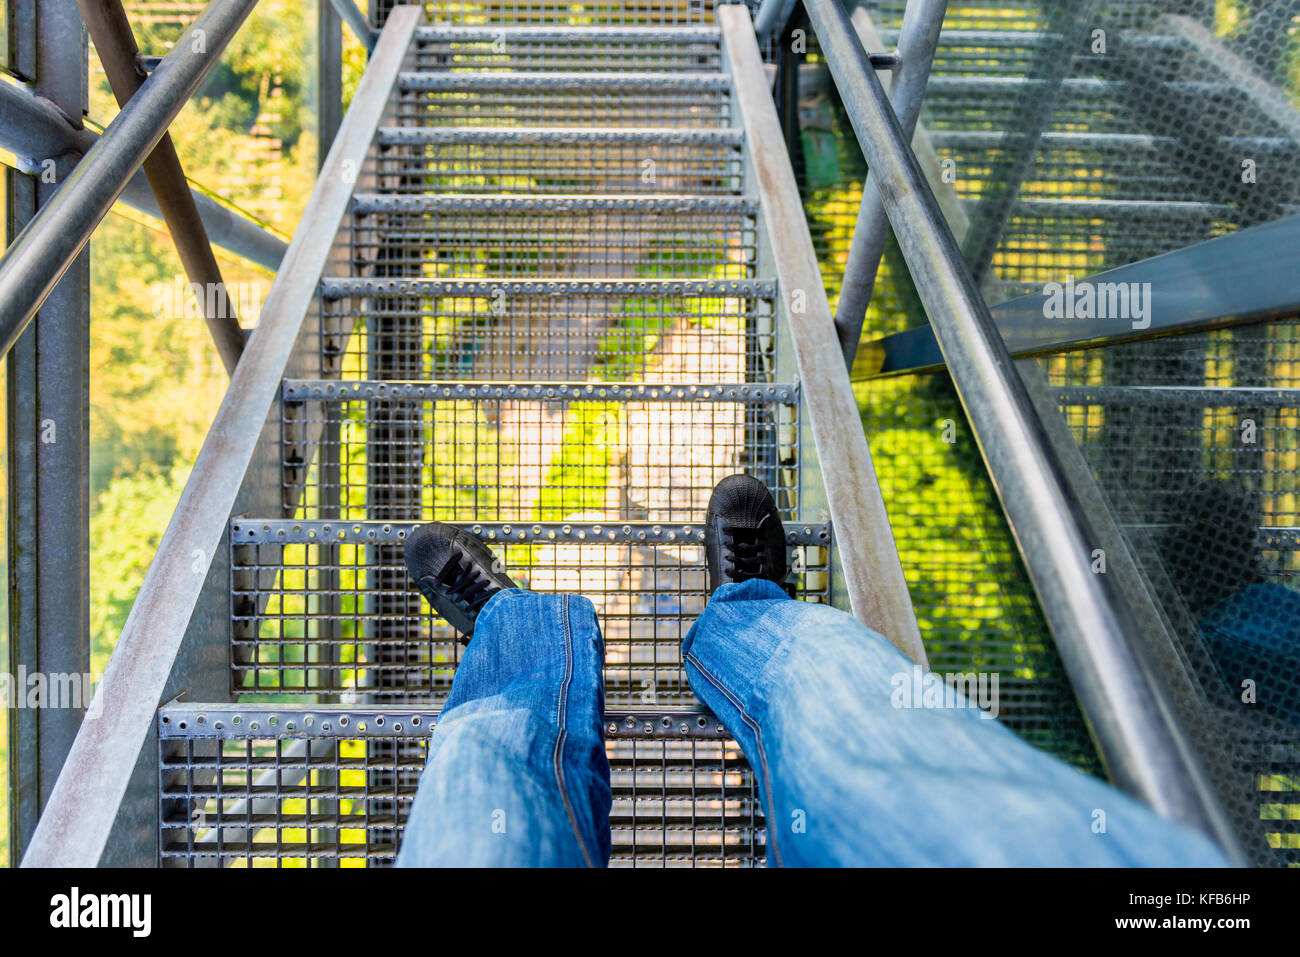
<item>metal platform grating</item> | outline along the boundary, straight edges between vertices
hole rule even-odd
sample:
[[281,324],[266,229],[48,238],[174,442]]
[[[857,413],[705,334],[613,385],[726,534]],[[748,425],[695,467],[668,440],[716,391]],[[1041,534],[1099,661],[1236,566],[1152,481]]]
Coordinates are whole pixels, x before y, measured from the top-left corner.
[[[402,693],[440,702],[449,690],[461,649],[456,632],[436,615],[413,587],[403,564],[401,546],[412,524],[395,522],[231,522],[232,689],[238,693]],[[606,645],[606,702],[611,706],[675,706],[695,703],[681,665],[680,644],[707,602],[702,526],[640,523],[473,523],[461,523],[489,542],[516,583],[537,591],[581,593],[595,604]],[[803,523],[789,526],[796,593],[806,601],[830,603],[830,526]]]
[[[792,473],[782,517],[791,518],[798,499],[799,410],[796,390],[789,386],[738,383],[707,386],[635,383],[535,384],[488,384],[477,382],[345,382],[289,380],[285,383],[282,427],[283,505],[290,510],[303,501],[303,518],[344,516],[454,521],[616,521],[699,522],[712,489],[723,477],[745,469],[777,489],[779,467]],[[308,477],[311,495],[304,501],[298,491],[304,477],[301,441],[312,433],[321,435],[319,455],[334,467],[314,469]]]
[[[171,867],[386,867],[394,861],[426,756],[427,737],[436,723],[437,711],[412,709],[362,710],[280,706],[275,710],[201,704],[165,706],[159,713],[159,864]],[[712,717],[704,713],[646,711],[605,715],[613,797],[611,822],[612,866],[762,866],[765,852],[765,827],[753,775],[738,748]]]
[[354,273],[359,276],[466,279],[609,278],[753,279],[757,239],[753,204],[740,199],[673,197],[600,198],[554,197],[501,197],[472,194],[461,196],[357,197],[349,240]]
[[776,283],[756,280],[708,282],[460,281],[350,281],[325,282],[326,307],[321,319],[321,374],[360,375],[366,367],[392,363],[412,378],[446,380],[551,381],[657,379],[663,366],[706,369],[712,363],[729,378],[768,381],[775,342],[772,302]]
[[380,132],[377,170],[380,177],[391,177],[398,182],[397,191],[409,193],[473,192],[526,194],[661,193],[723,194],[739,192],[741,181],[741,157],[738,137],[688,135],[714,131],[660,130],[592,131],[536,128],[506,131],[454,127],[442,129],[406,130],[394,127]]

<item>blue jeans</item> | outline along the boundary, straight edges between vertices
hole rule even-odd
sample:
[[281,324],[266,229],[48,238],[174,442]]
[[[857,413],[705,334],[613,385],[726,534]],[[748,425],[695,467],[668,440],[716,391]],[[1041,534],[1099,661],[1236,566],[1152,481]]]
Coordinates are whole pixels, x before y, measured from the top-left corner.
[[1300,722],[1300,594],[1277,583],[1251,583],[1205,611],[1201,619],[1202,632],[1231,695],[1240,701],[1248,679],[1253,686],[1251,707],[1292,723]]
[[[769,865],[1145,865],[1160,866],[1225,865],[1227,860],[1208,839],[1153,814],[1143,805],[1027,744],[932,676],[923,676],[892,644],[834,608],[792,600],[771,581],[754,580],[720,588],[683,642],[683,659],[692,690],[732,732],[755,772],[766,821]],[[398,866],[473,865],[603,866],[609,856],[611,794],[603,731],[603,643],[592,604],[582,597],[515,590],[494,595],[482,612],[431,740],[428,761],[406,825]]]

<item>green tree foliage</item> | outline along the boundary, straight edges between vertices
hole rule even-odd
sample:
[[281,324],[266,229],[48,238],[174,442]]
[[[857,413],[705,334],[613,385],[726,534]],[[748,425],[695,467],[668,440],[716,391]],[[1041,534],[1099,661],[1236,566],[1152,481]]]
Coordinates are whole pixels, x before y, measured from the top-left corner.
[[[188,282],[163,225],[120,206],[99,228],[92,242],[91,413],[92,518],[91,523],[91,633],[93,668],[103,670],[227,385],[226,376],[188,290]],[[220,63],[170,129],[187,176],[201,188],[234,203],[286,236],[292,233],[314,182],[317,159],[314,96],[315,4],[268,0],[259,5],[223,53]],[[241,303],[256,306],[264,300],[272,279],[263,269],[219,254],[224,281]],[[191,42],[188,23],[143,23],[136,17],[136,38],[145,54],[165,55],[173,43]],[[91,120],[106,126],[119,110],[93,48],[90,56]],[[245,327],[257,323],[257,307],[239,313]],[[359,73],[352,48],[352,77]]]

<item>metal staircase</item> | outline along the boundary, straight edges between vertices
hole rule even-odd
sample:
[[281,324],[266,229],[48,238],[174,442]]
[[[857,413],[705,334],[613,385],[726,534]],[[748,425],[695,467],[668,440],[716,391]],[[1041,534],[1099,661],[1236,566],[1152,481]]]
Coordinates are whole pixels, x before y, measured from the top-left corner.
[[[1236,477],[1252,488],[1257,550],[1273,583],[1297,581],[1294,284],[1258,279],[1258,295],[1201,295],[1182,315],[1160,314],[1148,342],[1095,331],[1096,348],[1042,338],[1041,284],[1113,270],[1138,279],[1155,267],[1165,290],[1210,279],[1217,254],[1191,245],[1296,212],[1295,177],[1262,195],[1205,174],[1248,148],[1291,171],[1300,163],[1300,122],[1185,16],[1155,17],[1156,3],[1000,4],[1001,19],[976,6],[946,20],[927,89],[920,165],[908,153],[904,103],[886,104],[871,69],[902,64],[896,86],[916,88],[903,9],[943,13],[943,3],[868,2],[890,54],[867,56],[837,4],[808,0],[816,54],[801,70],[754,31],[752,3],[590,4],[590,26],[544,0],[485,5],[469,18],[456,2],[393,6],[380,0],[370,14],[383,24],[365,74],[105,676],[99,720],[84,722],[28,856],[42,863],[155,863],[170,866],[381,866],[391,863],[462,644],[411,587],[401,559],[404,536],[421,521],[454,521],[484,537],[526,588],[580,592],[595,602],[606,640],[605,683],[614,865],[759,865],[766,828],[750,770],[726,730],[692,698],[679,644],[706,602],[701,518],[713,484],[741,470],[771,487],[786,521],[799,597],[847,609],[919,662],[945,671],[992,670],[1006,678],[1003,722],[1028,739],[1114,781],[1165,813],[1204,828],[1252,863],[1295,863],[1295,720],[1243,712],[1223,685],[1179,576],[1196,557],[1169,551],[1199,480]],[[797,114],[799,82],[838,94],[872,170],[862,198],[888,194],[893,232],[928,317],[900,331],[901,305],[849,377],[818,267],[853,251],[815,249],[776,101]],[[1007,562],[932,547],[953,525],[947,503],[890,490],[902,540],[922,541],[925,593],[914,610],[865,437],[927,472],[900,421],[964,422],[969,418],[971,485],[1002,498]],[[1028,571],[1020,586],[1019,619],[988,621],[985,597]],[[1092,13],[1112,34],[1110,53],[1081,52],[1064,44]],[[1263,299],[1286,321],[1222,329]],[[1242,275],[1260,246],[1214,247]],[[757,15],[779,28],[795,4],[768,0]],[[960,171],[962,198],[936,172],[944,159]],[[1099,546],[1111,562],[1104,580],[1088,569]],[[1244,418],[1259,440],[1235,442]]]
[[[685,680],[679,644],[706,602],[702,517],[713,485],[738,470],[760,477],[774,492],[787,522],[799,597],[850,606],[827,499],[799,372],[817,369],[797,318],[810,311],[831,328],[819,277],[790,272],[790,243],[813,262],[807,233],[772,236],[763,209],[795,194],[791,170],[755,174],[748,128],[776,123],[747,16],[732,21],[749,48],[726,47],[721,27],[414,28],[413,8],[397,8],[380,43],[406,49],[352,187],[327,269],[277,392],[256,455],[276,487],[249,489],[228,525],[231,704],[175,702],[158,711],[159,861],[166,866],[379,865],[393,861],[431,731],[460,657],[459,638],[412,589],[402,563],[402,541],[416,522],[456,521],[492,542],[510,574],[530,589],[576,591],[595,601],[605,635],[607,727],[614,793],[612,864],[754,865],[763,859],[764,826],[750,771],[726,730],[697,704]],[[830,389],[851,406],[847,374],[829,351],[831,374],[812,385],[819,402]],[[890,629],[919,654],[914,622]],[[870,465],[863,445],[831,451]],[[900,608],[911,609],[893,556]],[[735,93],[742,82],[753,92],[746,108]],[[850,526],[869,514],[855,505]]]

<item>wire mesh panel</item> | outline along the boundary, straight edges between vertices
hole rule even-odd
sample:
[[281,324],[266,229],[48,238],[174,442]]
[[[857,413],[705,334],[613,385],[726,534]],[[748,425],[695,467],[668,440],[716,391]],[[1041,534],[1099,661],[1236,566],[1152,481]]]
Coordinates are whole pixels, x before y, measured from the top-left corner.
[[[437,380],[612,382],[696,375],[701,380],[769,381],[775,340],[772,307],[775,282],[755,280],[691,281],[520,281],[488,280],[353,280],[324,282],[325,305],[320,324],[321,373],[342,369],[349,378],[359,375],[367,362],[414,353],[420,360],[414,378]],[[400,343],[375,332],[382,316],[401,322],[405,333]]]
[[1300,773],[1300,396],[1295,323],[1289,322],[1087,351],[1048,362],[1065,417],[1136,556],[1174,642],[1172,648],[1154,647],[1175,702],[1252,861],[1262,864],[1299,863]]
[[380,132],[379,175],[398,178],[400,192],[503,193],[664,193],[723,194],[739,192],[741,170],[740,135],[724,130],[602,130],[527,128],[504,130],[482,127],[390,128]]
[[[438,712],[412,709],[365,710],[280,707],[276,710],[203,704],[166,707],[159,712],[159,861],[165,867],[356,867],[392,865],[400,846]],[[605,715],[613,801],[610,820],[613,866],[755,866],[764,863],[765,826],[752,773],[736,745],[708,713],[649,711]]]
[[612,278],[753,279],[756,237],[753,202],[733,197],[639,196],[623,197],[507,196],[469,195],[356,197],[351,242],[355,274],[460,279]]
[[[459,637],[420,597],[402,566],[401,546],[411,526],[399,522],[235,522],[231,525],[234,692],[352,694],[396,690],[422,700],[441,701],[449,689],[460,655]],[[707,602],[702,526],[637,523],[473,523],[462,525],[487,541],[517,584],[537,591],[580,593],[595,604],[606,644],[606,701],[612,706],[671,706],[694,703],[681,663],[680,644]],[[831,532],[826,524],[789,526],[796,593],[806,601],[829,603]]]
[[[1100,1],[1084,5],[1002,4],[996,21],[974,9],[955,8],[947,18],[922,116],[935,146],[950,163],[958,193],[977,207],[966,247],[981,269],[991,256],[1008,295],[1040,290],[1044,281],[1098,272],[1293,212],[1299,199],[1300,127],[1287,100],[1286,31],[1300,10],[1294,3],[1242,3],[1236,22],[1214,20],[1212,3]],[[901,2],[868,4],[885,24],[885,41],[896,39]]]

